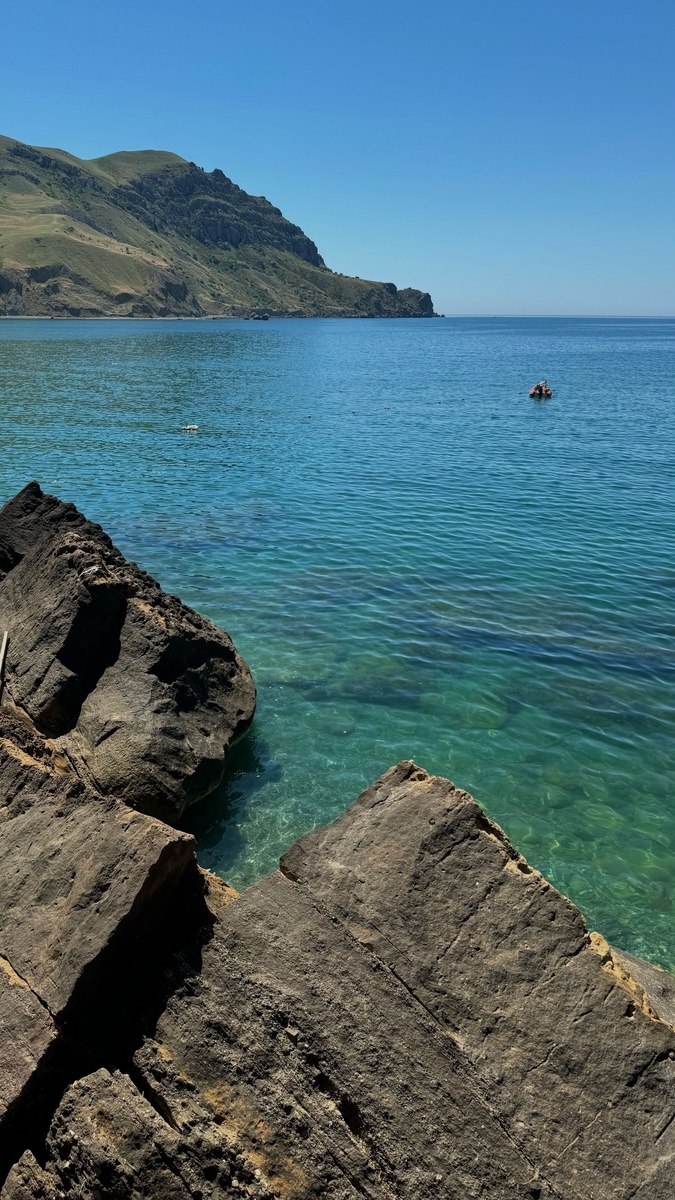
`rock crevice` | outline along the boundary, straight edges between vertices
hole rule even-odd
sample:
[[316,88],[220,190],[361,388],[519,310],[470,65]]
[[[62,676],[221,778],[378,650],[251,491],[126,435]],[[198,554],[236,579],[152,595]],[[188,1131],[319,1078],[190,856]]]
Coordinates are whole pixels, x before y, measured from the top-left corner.
[[93,793],[73,775],[56,769],[44,744],[16,714],[0,708],[0,1081],[0,1168],[7,1169],[18,1147],[32,1144],[46,1129],[59,1097],[67,1084],[127,1045],[143,1007],[156,989],[166,957],[208,917],[192,839],[116,800]]

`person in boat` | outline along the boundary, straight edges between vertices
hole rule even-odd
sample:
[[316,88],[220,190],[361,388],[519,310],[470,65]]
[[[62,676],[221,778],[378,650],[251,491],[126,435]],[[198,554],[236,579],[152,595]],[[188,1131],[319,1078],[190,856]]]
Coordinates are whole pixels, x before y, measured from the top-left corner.
[[530,389],[530,395],[533,397],[540,398],[549,397],[552,393],[546,379],[542,379]]

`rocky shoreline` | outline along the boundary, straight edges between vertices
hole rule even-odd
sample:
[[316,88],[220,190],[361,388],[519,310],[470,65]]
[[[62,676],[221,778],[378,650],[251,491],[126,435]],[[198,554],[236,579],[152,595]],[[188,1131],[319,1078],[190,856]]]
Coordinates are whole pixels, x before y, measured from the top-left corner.
[[301,839],[281,859],[280,869],[239,895],[197,865],[194,840],[167,824],[218,782],[230,746],[252,719],[255,697],[250,674],[226,635],[186,608],[120,555],[100,528],[32,484],[0,511],[0,634],[10,632],[0,717],[0,1191],[1,1200],[126,1200],[244,1196],[290,1200],[319,1197],[583,1200],[670,1200],[675,1192],[675,978],[590,935],[578,910],[531,868],[467,793],[405,761],[387,772],[334,823]]

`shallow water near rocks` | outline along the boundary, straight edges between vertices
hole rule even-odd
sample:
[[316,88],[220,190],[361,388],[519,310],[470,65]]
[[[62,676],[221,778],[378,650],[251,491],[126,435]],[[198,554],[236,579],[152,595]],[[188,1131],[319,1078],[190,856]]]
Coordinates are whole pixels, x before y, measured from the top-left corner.
[[[184,819],[198,838],[201,861],[240,889],[268,870],[296,836],[335,817],[379,774],[404,756],[470,790],[530,861],[581,907],[590,925],[624,948],[675,967],[675,616],[675,320],[465,319],[427,321],[111,322],[3,321],[0,325],[0,377],[3,411],[0,499],[5,500],[32,478],[99,521],[126,555],[228,631],[255,674],[260,702],[252,733],[234,750],[226,784]],[[526,391],[544,373],[556,390],[550,402],[531,402]]]

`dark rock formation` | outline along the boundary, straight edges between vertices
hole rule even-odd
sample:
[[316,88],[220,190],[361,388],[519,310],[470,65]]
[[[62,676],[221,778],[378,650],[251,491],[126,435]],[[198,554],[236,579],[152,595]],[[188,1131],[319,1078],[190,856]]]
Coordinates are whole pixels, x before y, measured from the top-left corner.
[[33,482],[0,510],[0,634],[10,631],[4,688],[4,704],[13,703],[94,791],[114,795],[141,810],[174,822],[185,807],[212,790],[221,779],[227,747],[248,727],[254,711],[255,693],[250,673],[226,634],[161,590],[158,584],[118,552],[100,527],[86,520],[75,508],[43,493]]
[[632,965],[587,931],[579,912],[528,866],[467,794],[405,762],[384,775],[337,823],[300,840],[282,860],[282,868],[238,897],[217,879],[206,878],[211,919],[169,962],[162,1001],[146,1010],[146,1032],[124,1059],[112,1056],[66,1088],[44,1142],[33,1142],[8,1174],[1,1200],[59,1200],[79,1196],[134,1200],[235,1195],[286,1200],[378,1198],[480,1200],[671,1200],[675,1190],[675,1029],[664,1020],[673,996],[672,977],[642,964]]
[[304,261],[319,266],[325,265],[315,245],[300,228],[284,218],[281,212],[264,197],[254,197],[243,191],[218,168],[209,174],[192,162],[167,165],[115,188],[112,197],[115,204],[131,213],[151,228],[194,239],[207,246],[269,245],[296,255]]
[[38,1128],[53,1099],[78,1070],[96,1061],[98,1055],[128,1038],[128,1031],[155,984],[162,956],[206,916],[192,838],[111,798],[91,793],[18,715],[0,709],[0,1170],[28,1125]]

